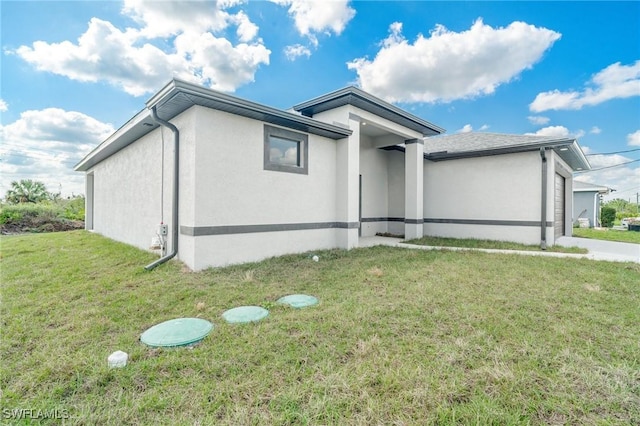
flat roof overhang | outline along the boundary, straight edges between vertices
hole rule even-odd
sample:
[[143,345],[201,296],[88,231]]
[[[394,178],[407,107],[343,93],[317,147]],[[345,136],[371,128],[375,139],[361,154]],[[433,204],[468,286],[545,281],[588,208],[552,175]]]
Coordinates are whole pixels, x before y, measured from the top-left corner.
[[318,121],[308,117],[270,107],[249,101],[177,79],[174,79],[146,102],[146,109],[142,110],[93,150],[74,167],[74,171],[86,171],[105,159],[121,150],[158,127],[157,123],[151,117],[150,110],[155,107],[158,115],[162,119],[168,121],[193,106],[197,105],[230,113],[288,128],[337,140],[345,138],[352,134],[352,130]]

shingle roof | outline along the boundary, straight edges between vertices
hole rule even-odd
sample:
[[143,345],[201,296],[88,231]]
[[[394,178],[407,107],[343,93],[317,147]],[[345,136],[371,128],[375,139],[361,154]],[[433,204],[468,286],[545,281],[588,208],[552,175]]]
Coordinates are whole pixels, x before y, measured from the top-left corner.
[[425,152],[431,153],[445,151],[452,153],[459,152],[486,151],[484,150],[516,147],[527,147],[555,140],[560,141],[566,141],[569,139],[563,138],[551,138],[547,136],[520,135],[493,133],[468,132],[455,134],[438,136],[425,139]]
[[425,158],[432,161],[437,161],[520,152],[534,151],[543,148],[553,149],[565,162],[575,170],[585,170],[591,168],[575,138],[555,138],[546,136],[471,132],[448,135],[437,136],[424,139]]

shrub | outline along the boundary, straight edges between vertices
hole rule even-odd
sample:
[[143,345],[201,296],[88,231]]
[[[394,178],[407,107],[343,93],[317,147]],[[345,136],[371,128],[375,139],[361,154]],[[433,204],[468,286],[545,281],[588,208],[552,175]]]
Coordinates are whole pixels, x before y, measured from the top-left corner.
[[62,216],[67,219],[72,220],[80,220],[84,221],[85,217],[85,198],[80,196],[65,200],[59,200],[57,203],[63,210]]
[[0,224],[4,224],[9,223],[16,222],[21,220],[23,216],[21,212],[17,209],[4,207],[0,212]]
[[602,207],[601,212],[601,219],[603,227],[612,227],[616,217],[616,211],[613,207]]
[[33,203],[27,203],[12,205],[5,205],[0,208],[0,232],[5,233],[36,232],[48,232],[59,231],[82,228],[82,222],[84,219],[84,198],[79,197],[68,200],[60,200],[55,202]]

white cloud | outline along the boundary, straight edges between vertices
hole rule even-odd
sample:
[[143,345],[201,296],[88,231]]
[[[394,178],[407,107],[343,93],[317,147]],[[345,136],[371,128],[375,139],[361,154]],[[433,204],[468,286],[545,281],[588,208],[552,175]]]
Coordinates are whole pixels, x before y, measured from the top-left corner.
[[397,22],[390,25],[390,33],[373,60],[358,58],[346,64],[348,68],[357,71],[359,85],[364,89],[392,102],[448,102],[457,99],[470,98],[493,93],[497,87],[518,77],[521,72],[532,67],[561,35],[554,31],[520,22],[513,22],[506,27],[494,28],[483,23],[479,18],[466,32],[453,32],[438,24],[426,38],[421,33],[413,43],[409,43],[401,33],[402,24]]
[[593,126],[589,132],[591,134],[600,134],[602,131],[599,127],[595,126]]
[[585,134],[584,130],[580,129],[574,132],[568,131],[570,130],[563,126],[550,126],[539,129],[538,131],[531,133],[525,133],[526,135],[541,136],[546,136],[554,138],[574,138],[578,139],[584,136]]
[[306,47],[300,44],[296,44],[294,45],[286,46],[284,50],[285,55],[288,60],[292,61],[296,59],[301,56],[310,57],[311,51]]
[[9,187],[11,181],[23,179],[33,179],[43,181],[49,190],[57,192],[60,188],[65,195],[84,193],[83,175],[73,171],[73,166],[78,162],[94,147],[115,130],[110,124],[104,123],[82,113],[54,108],[24,111],[16,121],[5,126],[0,126],[0,138],[3,142],[0,146],[0,173],[4,177],[0,182],[0,196],[4,196]]
[[550,120],[548,117],[540,116],[530,116],[526,118],[528,118],[529,122],[535,125],[543,125],[547,124]]
[[2,99],[0,99],[0,112],[6,112],[8,109],[8,104]]
[[[252,81],[260,65],[269,63],[270,52],[264,45],[262,39],[255,39],[259,28],[242,12],[232,15],[221,9],[235,2],[215,3],[198,1],[188,2],[152,2],[140,0],[127,0],[122,11],[140,24],[140,28],[119,29],[109,22],[94,17],[90,21],[87,31],[78,38],[77,43],[66,41],[55,43],[36,41],[30,46],[21,46],[13,52],[40,70],[62,75],[74,80],[86,82],[105,81],[136,97],[157,90],[173,76],[224,91],[234,91],[237,87]],[[221,32],[231,25],[235,25],[237,36],[240,42],[234,45],[228,38],[215,36],[212,32]],[[169,38],[171,46],[163,50],[150,41],[156,38]]]
[[[456,133],[469,133],[473,131],[474,131],[473,126],[470,124],[466,124],[461,128],[457,130],[456,129]],[[480,132],[484,131],[490,128],[490,126],[486,124],[484,124],[477,130]]]
[[196,34],[190,33],[185,33],[176,37],[175,44],[178,51],[188,52],[189,60],[189,71],[198,76],[195,81],[218,90],[231,92],[243,84],[253,81],[255,73],[261,64],[268,64],[270,51],[261,45],[243,43],[233,46],[230,41],[224,38],[218,38],[209,33]]
[[237,34],[241,42],[248,42],[254,39],[257,35],[259,30],[258,26],[251,22],[247,15],[243,12],[240,12],[231,19],[238,25]]
[[562,126],[549,126],[544,128],[540,129],[534,133],[525,133],[528,135],[542,136],[557,137],[557,138],[570,137],[571,135],[570,131],[566,127]]
[[627,137],[627,141],[628,145],[633,146],[640,146],[640,130],[637,130],[636,132],[628,134]]
[[631,65],[622,65],[618,62],[607,67],[593,76],[584,90],[563,92],[555,90],[539,93],[529,107],[532,112],[539,112],[550,110],[578,110],[585,106],[593,106],[614,99],[626,98],[640,95],[640,59]]
[[196,0],[183,2],[175,1],[140,0],[125,0],[122,10],[122,14],[130,17],[140,24],[141,29],[137,30],[129,29],[139,35],[151,39],[161,37],[167,37],[187,31],[202,33],[208,31],[221,31],[227,27],[230,16],[215,2]]
[[315,34],[320,33],[340,35],[350,20],[354,17],[356,12],[349,5],[349,0],[271,0],[282,6],[289,6],[288,14],[293,17],[296,28],[301,35],[315,37]]

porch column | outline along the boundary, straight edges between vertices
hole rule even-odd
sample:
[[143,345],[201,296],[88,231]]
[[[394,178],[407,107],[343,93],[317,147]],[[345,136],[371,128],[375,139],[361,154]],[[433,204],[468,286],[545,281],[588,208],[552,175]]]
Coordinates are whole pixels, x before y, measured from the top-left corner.
[[423,199],[424,189],[423,176],[424,160],[423,156],[424,148],[424,142],[420,139],[405,140],[405,239],[421,238],[423,235],[423,225],[424,221],[423,208]]
[[360,136],[360,122],[356,119],[350,118],[348,123],[349,127],[353,132],[351,136],[337,141],[337,182],[336,184],[337,204],[338,247],[349,249],[358,247],[359,211],[359,158]]

